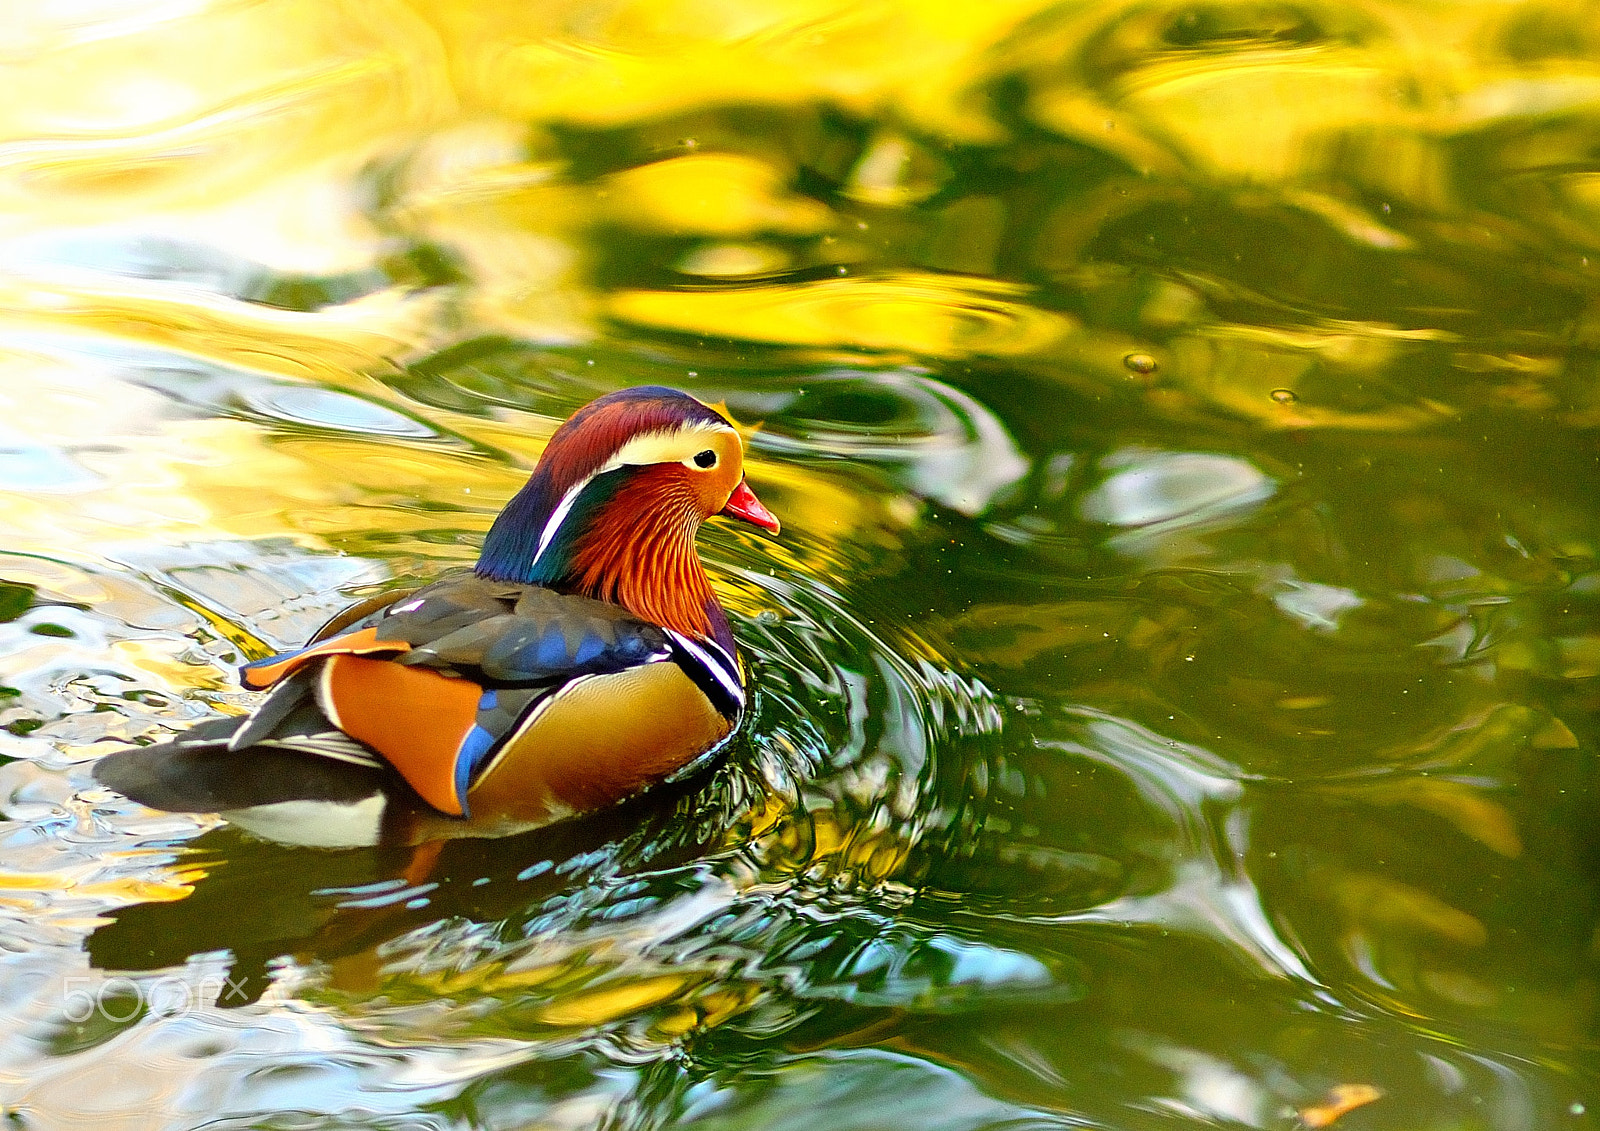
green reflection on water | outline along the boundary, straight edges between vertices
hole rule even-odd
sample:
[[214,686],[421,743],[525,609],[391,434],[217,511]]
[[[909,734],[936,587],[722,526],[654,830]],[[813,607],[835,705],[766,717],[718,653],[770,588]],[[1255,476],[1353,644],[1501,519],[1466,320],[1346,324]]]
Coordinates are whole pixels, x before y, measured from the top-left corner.
[[[1035,1127],[1288,1126],[1342,1083],[1382,1090],[1340,1127],[1583,1127],[1600,1104],[1600,868],[1594,759],[1600,680],[1598,463],[1600,18],[1582,3],[1129,3],[634,5],[269,0],[81,11],[25,6],[0,157],[0,490],[11,530],[0,563],[0,917],[5,934],[0,1102],[39,1127],[118,1117],[130,1126]],[[751,480],[786,523],[777,545],[722,527],[702,539],[755,675],[755,715],[724,763],[608,813],[505,840],[323,853],[257,842],[211,818],[151,814],[91,786],[92,757],[251,703],[230,675],[238,661],[297,643],[352,596],[467,560],[557,421],[602,390],[643,382],[679,385],[753,423]]]

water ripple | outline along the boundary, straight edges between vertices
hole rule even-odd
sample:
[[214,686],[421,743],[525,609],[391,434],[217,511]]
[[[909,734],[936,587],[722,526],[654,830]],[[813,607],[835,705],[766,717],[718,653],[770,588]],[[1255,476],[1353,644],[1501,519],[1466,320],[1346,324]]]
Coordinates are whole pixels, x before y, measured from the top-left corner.
[[[765,394],[775,419],[755,440],[758,450],[860,460],[888,466],[914,491],[970,516],[984,511],[995,496],[1026,476],[1030,466],[1006,428],[986,405],[951,385],[915,371],[830,371],[779,384]],[[788,396],[778,399],[784,383],[792,386]]]

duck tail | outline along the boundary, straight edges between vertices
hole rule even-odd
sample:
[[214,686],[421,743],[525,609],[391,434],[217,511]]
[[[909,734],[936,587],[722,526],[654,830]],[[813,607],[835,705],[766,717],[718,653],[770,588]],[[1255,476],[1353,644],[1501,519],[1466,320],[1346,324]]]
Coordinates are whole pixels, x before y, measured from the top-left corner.
[[228,812],[287,801],[314,799],[349,803],[370,796],[384,767],[370,751],[334,728],[318,707],[313,696],[314,672],[305,670],[282,682],[251,716],[206,720],[168,742],[114,752],[100,759],[92,772],[99,783],[141,804],[170,812]]

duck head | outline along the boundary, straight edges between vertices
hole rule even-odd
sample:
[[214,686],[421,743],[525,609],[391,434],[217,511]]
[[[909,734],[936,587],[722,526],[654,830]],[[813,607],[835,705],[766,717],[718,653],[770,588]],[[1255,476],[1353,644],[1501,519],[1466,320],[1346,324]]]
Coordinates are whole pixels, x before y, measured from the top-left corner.
[[776,535],[780,523],[744,483],[742,439],[728,419],[684,392],[651,385],[606,394],[579,410],[555,432],[528,482],[499,515],[487,536],[477,567],[478,575],[494,580],[532,583],[620,604],[635,615],[687,635],[716,640],[732,653],[732,633],[695,550],[695,538],[702,521],[718,514],[744,520]]

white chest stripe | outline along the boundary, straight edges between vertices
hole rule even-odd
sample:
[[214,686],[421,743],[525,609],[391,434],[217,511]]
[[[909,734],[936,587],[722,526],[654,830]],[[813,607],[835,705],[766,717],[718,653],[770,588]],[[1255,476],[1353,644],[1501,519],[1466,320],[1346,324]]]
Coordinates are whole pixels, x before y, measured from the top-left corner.
[[718,644],[708,641],[704,645],[674,630],[667,629],[675,643],[697,659],[712,675],[717,682],[735,702],[743,706],[746,702],[744,692],[739,679],[735,663]]

